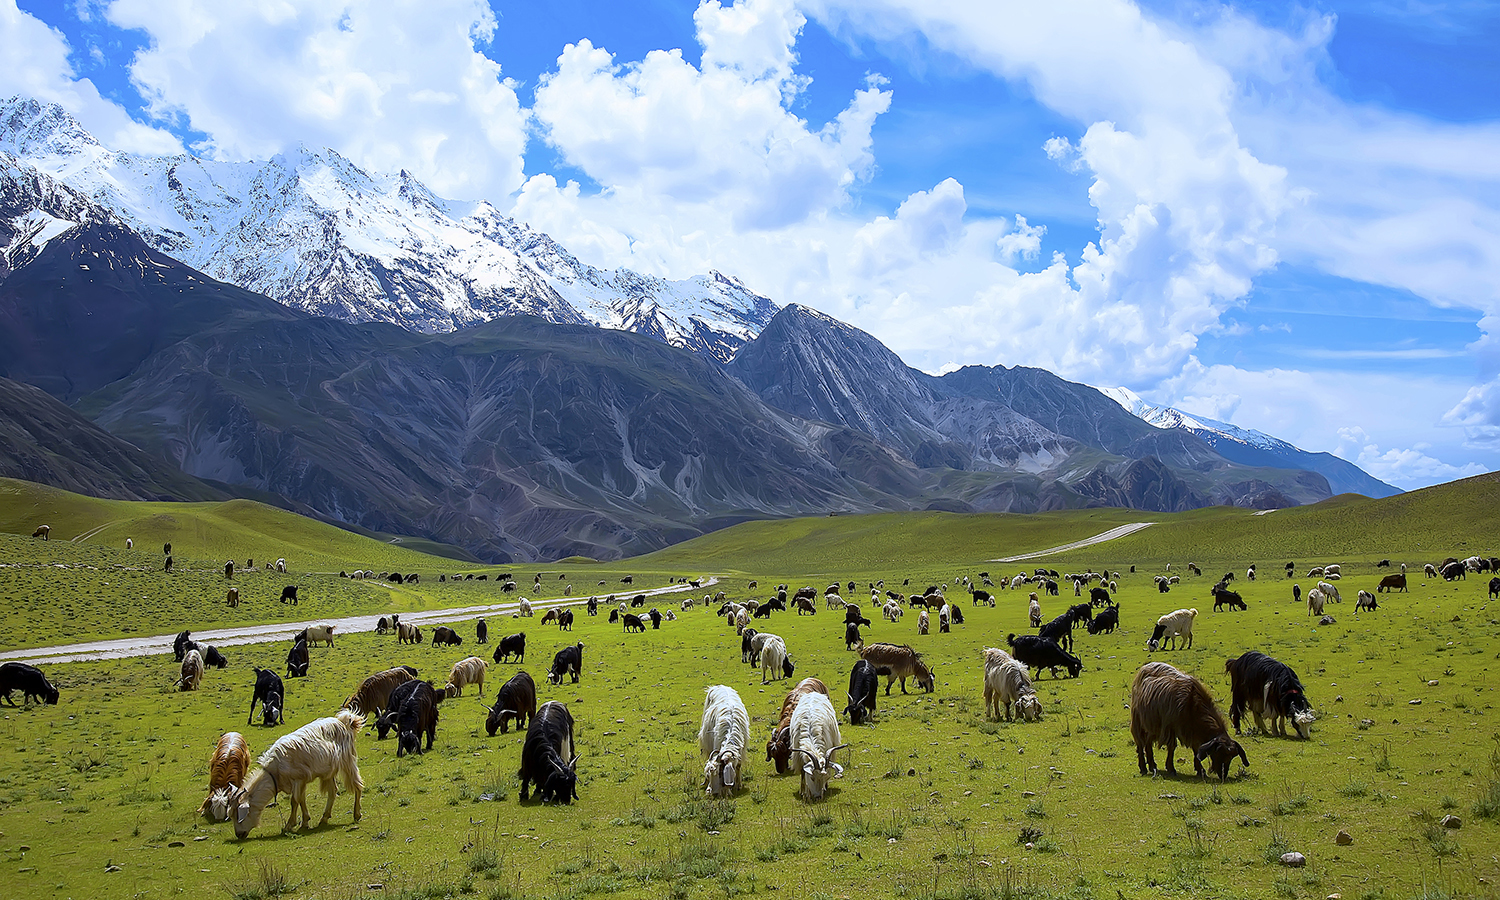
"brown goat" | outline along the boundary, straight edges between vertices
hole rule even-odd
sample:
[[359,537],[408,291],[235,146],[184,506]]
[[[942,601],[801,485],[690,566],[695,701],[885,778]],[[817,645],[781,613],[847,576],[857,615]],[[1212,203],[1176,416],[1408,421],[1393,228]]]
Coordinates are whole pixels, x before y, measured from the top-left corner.
[[899,677],[903,694],[907,693],[906,678],[913,678],[918,685],[929,693],[935,690],[935,676],[923,661],[921,655],[908,646],[881,642],[865,646],[857,651],[861,657],[874,665],[878,674],[886,677],[885,693],[888,697],[893,681]]
[[778,774],[787,774],[792,750],[790,722],[796,707],[803,697],[811,693],[821,693],[827,696],[828,692],[823,682],[817,678],[809,677],[804,679],[792,690],[787,693],[782,704],[780,722],[773,731],[766,748],[768,761],[773,761]]
[[230,812],[230,801],[235,791],[242,787],[250,766],[250,756],[247,743],[243,735],[237,732],[226,732],[219,740],[209,763],[210,773],[209,793],[198,811],[198,815],[208,815],[215,821],[228,821]]
[[361,715],[373,718],[377,712],[387,708],[391,692],[399,685],[415,678],[417,674],[405,667],[398,666],[367,677],[356,690],[345,702],[342,708],[349,709]]
[[1154,774],[1156,770],[1153,748],[1159,744],[1166,749],[1166,773],[1175,776],[1174,752],[1179,742],[1194,749],[1194,766],[1197,774],[1205,776],[1203,760],[1210,757],[1213,771],[1223,782],[1236,755],[1248,766],[1248,758],[1240,745],[1229,736],[1227,724],[1207,688],[1202,682],[1166,663],[1155,662],[1143,665],[1134,676],[1130,697],[1132,738],[1137,748],[1138,764],[1141,774]]

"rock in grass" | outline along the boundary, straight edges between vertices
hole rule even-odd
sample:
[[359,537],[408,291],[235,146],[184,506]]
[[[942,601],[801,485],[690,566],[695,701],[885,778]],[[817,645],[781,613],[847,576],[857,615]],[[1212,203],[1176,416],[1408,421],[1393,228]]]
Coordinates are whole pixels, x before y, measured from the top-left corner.
[[1346,830],[1340,830],[1338,832],[1335,839],[1336,843],[1341,846],[1347,846],[1353,843],[1352,835]]
[[1306,864],[1306,858],[1301,852],[1289,852],[1284,854],[1280,857],[1280,861],[1283,866],[1294,868],[1304,867]]
[[1443,827],[1449,829],[1456,830],[1462,828],[1462,823],[1459,817],[1450,814],[1445,816],[1439,820],[1439,824]]

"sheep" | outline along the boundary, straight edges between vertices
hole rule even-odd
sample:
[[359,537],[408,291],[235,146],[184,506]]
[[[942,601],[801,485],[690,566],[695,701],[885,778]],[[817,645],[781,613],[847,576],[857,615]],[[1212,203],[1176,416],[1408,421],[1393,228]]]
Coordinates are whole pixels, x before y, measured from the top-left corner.
[[36,528],[32,536],[34,538],[40,538],[46,541],[50,541],[50,525],[46,524],[42,524]]
[[578,757],[574,752],[574,720],[566,706],[558,701],[549,701],[542,705],[530,722],[523,745],[519,772],[521,801],[528,801],[529,785],[535,781],[538,799],[544,802],[555,801],[567,804],[578,797],[576,789],[576,768]]
[[333,637],[336,626],[329,624],[308,627],[299,636],[307,641],[309,646],[320,643],[326,643],[329,648],[333,647]]
[[871,719],[877,708],[877,693],[879,677],[874,665],[867,660],[861,659],[856,662],[851,671],[847,696],[849,702],[844,712],[849,718],[851,724],[860,724]]
[[537,707],[536,687],[532,677],[526,671],[520,671],[500,688],[493,706],[488,708],[486,729],[491,738],[498,732],[508,733],[510,720],[514,719],[518,730],[525,728],[528,720],[535,715]]
[[[792,673],[792,664],[787,652],[785,644],[780,637],[772,636],[762,644],[760,655],[763,680],[762,684],[785,677],[789,677]],[[757,635],[758,639],[765,635]]]
[[282,679],[273,670],[265,670],[255,667],[256,682],[247,719],[247,725],[253,721],[253,711],[258,701],[262,707],[264,724],[269,727],[281,724],[283,715],[283,706],[285,694]]
[[360,821],[363,784],[357,765],[355,739],[365,720],[351,710],[340,710],[335,716],[316,720],[277,740],[257,761],[261,768],[251,775],[246,784],[236,795],[235,831],[238,838],[243,839],[258,825],[264,808],[272,802],[278,793],[286,793],[291,799],[291,816],[283,830],[294,831],[300,808],[304,830],[312,824],[305,797],[307,782],[319,779],[327,804],[319,826],[330,820],[337,789],[337,777],[342,775],[345,788],[354,794],[353,820]]
[[1341,603],[1341,597],[1336,586],[1326,581],[1320,581],[1317,586],[1323,593],[1326,600],[1338,603]]
[[1330,564],[1323,567],[1325,576],[1337,575],[1341,575],[1341,565],[1337,564]]
[[842,741],[837,717],[828,696],[818,693],[809,693],[802,698],[793,712],[790,724],[792,753],[801,757],[799,761],[802,774],[800,792],[804,799],[813,800],[822,799],[831,778],[843,776],[843,767],[834,762],[834,753],[849,746]]
[[899,677],[903,694],[907,693],[906,682],[909,677],[928,694],[935,690],[935,675],[925,663],[920,655],[907,645],[896,645],[882,642],[863,646],[857,651],[861,658],[871,662],[878,674],[886,677],[885,695],[889,696],[893,681]]
[[791,718],[798,704],[803,697],[811,693],[818,693],[827,696],[827,689],[823,682],[816,678],[810,677],[804,679],[784,696],[778,725],[773,728],[771,736],[766,746],[766,761],[772,761],[777,774],[786,774],[790,763],[792,744]]
[[[1230,676],[1232,697],[1230,717],[1237,735],[1241,733],[1240,722],[1246,708],[1254,715],[1257,728],[1264,733],[1286,737],[1285,721],[1290,718],[1299,737],[1310,739],[1310,727],[1314,717],[1300,680],[1290,667],[1258,651],[1250,651],[1226,661],[1225,670]],[[1271,718],[1271,728],[1266,727],[1262,716]]]
[[190,649],[186,653],[180,669],[181,676],[177,684],[178,690],[184,692],[198,690],[204,673],[204,666],[202,658],[197,649]]
[[1147,646],[1149,652],[1155,652],[1164,641],[1170,641],[1174,649],[1178,647],[1178,639],[1183,638],[1182,649],[1190,649],[1193,641],[1193,625],[1198,611],[1194,608],[1176,610],[1159,618]]
[[1132,681],[1130,700],[1132,738],[1136,746],[1140,774],[1156,774],[1154,747],[1160,745],[1166,749],[1166,772],[1176,776],[1174,756],[1178,742],[1194,749],[1194,768],[1200,776],[1206,777],[1203,761],[1208,758],[1221,781],[1226,779],[1230,765],[1237,755],[1248,768],[1248,759],[1242,747],[1229,736],[1227,726],[1208,689],[1197,679],[1166,663],[1154,662],[1142,665]]
[[517,614],[522,617],[533,617],[533,608],[529,598],[521,597],[518,601]]
[[1308,592],[1307,597],[1306,604],[1309,615],[1323,616],[1325,597],[1320,589],[1314,588]]
[[928,610],[923,609],[919,614],[917,622],[917,632],[920,636],[929,634],[930,622]]
[[718,798],[732,794],[739,785],[739,774],[747,760],[747,744],[749,732],[749,716],[743,701],[732,688],[721,684],[706,688],[704,708],[698,739],[700,752],[705,761],[703,786],[709,796]]
[[398,623],[396,627],[398,635],[398,643],[407,644],[418,644],[422,643],[422,636],[420,630],[417,626],[410,623]]
[[235,793],[243,787],[245,778],[250,768],[250,756],[247,743],[243,735],[237,732],[227,732],[220,737],[209,762],[210,780],[208,794],[198,810],[198,815],[207,816],[213,821],[223,822],[229,820],[231,801]]
[[[1364,610],[1373,611],[1378,608],[1375,596],[1367,591],[1361,590],[1358,594],[1355,608],[1357,613]],[[1500,582],[1500,579],[1492,579],[1492,588],[1500,589],[1500,584],[1495,584],[1495,582]]]
[[7,702],[12,706],[16,706],[11,692],[20,691],[23,695],[23,702],[28,704],[35,700],[40,703],[57,705],[60,695],[59,690],[51,684],[40,669],[24,663],[16,662],[7,662],[0,665],[0,698]]
[[451,668],[449,678],[443,690],[445,697],[451,699],[462,695],[463,688],[470,685],[476,685],[482,693],[487,669],[487,662],[480,657],[470,656],[456,662]]
[[1026,722],[1038,721],[1042,714],[1042,707],[1037,697],[1025,665],[1017,661],[1004,650],[997,648],[983,648],[982,653],[984,661],[984,692],[987,715],[998,720],[1003,705],[1006,721],[1012,721],[1012,705]]

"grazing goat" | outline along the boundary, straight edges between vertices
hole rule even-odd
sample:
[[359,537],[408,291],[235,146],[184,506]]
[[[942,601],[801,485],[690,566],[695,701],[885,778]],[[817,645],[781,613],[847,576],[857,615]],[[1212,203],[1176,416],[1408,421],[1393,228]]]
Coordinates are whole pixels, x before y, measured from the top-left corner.
[[1040,627],[1042,623],[1042,614],[1038,596],[1035,592],[1030,592],[1029,615],[1031,627]]
[[1306,604],[1309,615],[1315,615],[1319,616],[1323,615],[1325,597],[1322,591],[1316,587],[1308,591]]
[[581,673],[583,642],[578,642],[575,646],[563,648],[556,653],[548,676],[549,683],[560,685],[565,675],[571,675],[571,683],[575,684],[579,683]]
[[534,782],[537,787],[537,797],[543,802],[555,801],[567,804],[578,797],[576,789],[576,766],[578,758],[574,751],[574,720],[566,706],[558,701],[548,701],[539,708],[529,725],[521,753],[520,782],[520,800],[529,800],[529,785]]
[[299,601],[296,585],[289,585],[284,587],[280,599],[280,603],[289,603],[294,606],[298,605]]
[[1012,707],[1027,722],[1037,721],[1042,715],[1042,707],[1039,701],[1025,665],[1015,659],[1004,650],[997,648],[983,648],[982,653],[984,664],[984,693],[987,715],[998,720],[1003,706],[1006,720],[1012,721]]
[[1341,596],[1336,586],[1326,581],[1320,581],[1317,586],[1323,593],[1326,600],[1337,603],[1341,603]]
[[443,689],[445,697],[451,699],[462,695],[463,688],[470,685],[476,685],[482,693],[487,669],[487,662],[480,657],[470,656],[458,661],[452,666],[448,681]]
[[928,635],[930,627],[930,621],[928,612],[924,607],[919,614],[917,622],[917,633],[920,635]]
[[[1286,735],[1285,722],[1290,719],[1298,736],[1304,739],[1310,738],[1310,729],[1314,716],[1300,680],[1290,667],[1258,651],[1250,651],[1226,661],[1225,670],[1230,676],[1232,697],[1230,717],[1237,735],[1241,733],[1241,719],[1247,707],[1254,717],[1257,728],[1264,734]],[[1270,719],[1271,727],[1267,729],[1263,716]]]
[[424,752],[421,746],[421,735],[426,734],[426,750],[432,750],[438,719],[438,707],[443,695],[429,682],[416,680],[401,701],[399,708],[392,710],[397,725],[398,737],[397,758],[409,753],[420,755]]
[[[1355,608],[1357,613],[1364,610],[1375,611],[1378,607],[1375,596],[1367,591],[1361,590],[1358,594]],[[1500,579],[1495,580],[1500,581]]]
[[17,662],[8,662],[0,665],[0,698],[14,707],[16,704],[12,696],[12,691],[20,691],[23,695],[23,703],[30,703],[34,698],[37,702],[52,705],[57,705],[60,694],[59,690],[50,683],[41,670],[28,664]]
[[1041,668],[1048,668],[1054,679],[1058,668],[1067,668],[1071,677],[1078,678],[1083,667],[1081,660],[1065,651],[1054,640],[1034,635],[1020,635],[1010,634],[1007,638],[1007,643],[1016,659],[1028,667],[1036,669],[1039,679]]
[[247,743],[243,735],[237,732],[227,732],[220,737],[209,762],[210,780],[208,794],[198,810],[198,815],[207,816],[213,821],[221,822],[229,820],[231,804],[237,791],[242,788],[250,767],[250,756]]
[[330,818],[337,791],[337,777],[342,776],[346,790],[354,794],[353,820],[357,823],[361,817],[361,799],[364,786],[357,765],[355,737],[363,726],[364,718],[349,710],[341,710],[333,717],[318,719],[277,740],[257,761],[261,768],[250,776],[245,786],[236,794],[235,832],[242,840],[259,824],[262,812],[281,792],[291,797],[291,815],[283,830],[294,831],[300,809],[303,829],[312,825],[305,794],[309,781],[318,780],[327,803],[319,825],[327,823]]
[[410,623],[398,623],[396,627],[398,634],[398,643],[407,644],[418,644],[422,643],[422,637],[420,629],[417,626]]
[[537,707],[537,699],[535,683],[529,673],[521,670],[500,688],[493,706],[488,708],[486,730],[492,738],[498,730],[501,734],[508,733],[510,720],[514,719],[518,730],[525,727],[529,719],[535,715]]
[[329,624],[311,626],[299,634],[298,638],[306,640],[311,645],[325,642],[329,648],[333,647],[334,633],[336,626]]
[[528,598],[522,597],[518,599],[517,615],[524,617],[530,617],[534,615],[532,605]]
[[525,632],[507,636],[501,639],[493,654],[493,660],[497,663],[512,661],[520,663],[524,663],[526,637]]
[[234,608],[238,608],[240,601],[240,597],[238,588],[229,588],[226,594],[226,602],[229,607]]
[[760,656],[763,680],[762,684],[785,677],[791,677],[793,665],[788,655],[785,644],[781,638],[774,635],[770,636],[757,634],[757,639],[768,638],[761,643]]
[[458,646],[462,644],[462,638],[452,628],[445,626],[439,626],[433,629],[430,647],[445,646]]
[[477,619],[476,628],[476,643],[482,644],[487,643],[487,625],[484,619]]
[[798,703],[790,721],[792,753],[800,756],[799,762],[802,774],[800,792],[804,799],[813,800],[822,799],[831,778],[842,776],[843,767],[834,762],[834,753],[849,746],[842,741],[837,717],[828,697],[820,693],[808,693]]
[[810,677],[804,679],[792,690],[785,695],[778,725],[774,727],[766,748],[766,759],[773,762],[777,774],[785,774],[789,768],[792,745],[791,718],[798,704],[803,697],[811,693],[818,693],[827,696],[827,689],[823,682],[816,678]]
[[346,700],[342,707],[367,717],[373,717],[390,708],[390,698],[393,690],[398,686],[414,679],[417,675],[416,670],[405,666],[398,666],[368,676]]
[[255,667],[256,681],[247,719],[247,725],[253,721],[253,713],[257,703],[261,704],[263,712],[263,724],[268,727],[280,725],[282,721],[285,691],[282,679],[273,670],[265,670]]
[[861,659],[855,663],[851,671],[847,696],[849,701],[844,713],[849,717],[850,723],[855,725],[870,721],[876,711],[879,677],[874,665],[867,660]]
[[753,641],[759,632],[752,628],[747,628],[741,635],[742,663],[751,664],[755,664],[756,651],[753,645]]
[[50,525],[46,524],[42,524],[36,528],[32,536],[34,538],[40,538],[46,541],[50,541]]
[[189,649],[186,654],[182,663],[180,671],[181,676],[177,684],[178,690],[185,692],[198,690],[204,673],[204,667],[201,655],[197,649]]
[[902,693],[907,694],[906,682],[909,677],[927,693],[935,691],[935,675],[924,662],[921,655],[908,646],[881,642],[864,646],[857,651],[862,659],[869,661],[875,668],[878,675],[886,677],[885,694],[889,696],[893,681],[899,677]]
[[548,624],[557,621],[559,614],[559,609],[555,608],[551,608],[545,613],[541,620],[541,624]]
[[1232,611],[1237,608],[1243,611],[1247,609],[1247,605],[1239,593],[1225,589],[1213,591],[1214,601],[1214,612],[1220,611],[1221,607],[1227,606]]
[[701,754],[705,761],[703,786],[709,796],[718,798],[732,794],[739,785],[739,774],[747,760],[747,744],[749,732],[749,715],[740,697],[731,687],[716,684],[706,689],[704,708],[698,739]]
[[177,635],[174,640],[174,660],[180,663],[183,659],[187,651],[193,644],[190,638],[190,631],[184,630]]
[[646,629],[643,620],[638,616],[628,613],[623,616],[623,630],[627,633],[634,631],[643,633]]
[[858,646],[862,646],[863,642],[857,622],[847,622],[845,628],[845,634],[846,650],[853,650]]
[[1147,646],[1149,652],[1155,652],[1165,642],[1171,642],[1173,649],[1177,649],[1181,638],[1181,649],[1191,649],[1193,638],[1193,625],[1198,612],[1195,608],[1192,609],[1178,609],[1159,618]]
[[1118,625],[1120,609],[1119,605],[1112,605],[1101,612],[1086,624],[1087,630],[1092,635],[1103,633],[1113,633]]
[[1075,613],[1075,608],[1070,608],[1069,610],[1041,627],[1037,635],[1041,637],[1053,640],[1064,650],[1071,651],[1072,647],[1071,627],[1079,618]]
[[1206,777],[1203,759],[1210,759],[1213,770],[1223,782],[1236,755],[1248,766],[1248,759],[1240,745],[1229,736],[1227,726],[1208,689],[1197,679],[1166,663],[1152,662],[1142,666],[1134,677],[1130,694],[1131,732],[1137,751],[1139,771],[1143,775],[1156,773],[1154,748],[1161,745],[1166,751],[1166,772],[1176,776],[1174,756],[1178,742],[1193,749],[1195,772]]
[[287,677],[307,677],[310,661],[310,656],[307,643],[304,639],[295,642],[287,657]]

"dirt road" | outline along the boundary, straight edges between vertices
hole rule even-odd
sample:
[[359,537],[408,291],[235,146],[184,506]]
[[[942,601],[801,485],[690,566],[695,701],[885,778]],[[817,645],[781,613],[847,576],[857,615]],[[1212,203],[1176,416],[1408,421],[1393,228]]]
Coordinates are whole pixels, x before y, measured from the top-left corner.
[[1018,562],[1048,556],[1113,540],[1136,532],[1154,524],[1150,522],[1138,522],[1123,525],[1089,538],[1035,552],[989,560],[998,563]]

